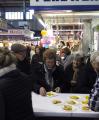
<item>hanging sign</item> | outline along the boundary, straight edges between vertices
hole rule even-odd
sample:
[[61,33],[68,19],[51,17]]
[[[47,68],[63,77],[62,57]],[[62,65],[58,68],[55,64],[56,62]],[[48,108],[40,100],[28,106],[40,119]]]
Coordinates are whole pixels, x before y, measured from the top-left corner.
[[92,5],[99,5],[99,0],[30,0],[30,6],[62,6],[66,5],[64,6],[73,5],[74,7],[74,5],[78,6],[76,5],[89,5],[87,6]]

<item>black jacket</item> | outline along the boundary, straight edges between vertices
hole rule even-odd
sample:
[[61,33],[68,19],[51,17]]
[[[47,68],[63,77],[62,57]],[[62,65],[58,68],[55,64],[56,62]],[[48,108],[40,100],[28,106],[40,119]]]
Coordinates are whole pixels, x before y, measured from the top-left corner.
[[[40,63],[38,66],[33,69],[35,70],[31,70],[35,72],[33,73],[34,75],[37,79],[35,82],[34,86],[34,90],[36,93],[40,93],[39,92],[40,87],[44,87],[47,91],[50,91],[51,90],[49,85],[47,83],[45,79],[45,71],[43,63],[42,66]],[[58,66],[56,66],[56,68],[53,73],[53,75],[52,73],[54,83],[53,92],[56,87],[60,87],[61,88],[61,92],[64,92],[64,78],[65,80],[64,75],[64,71],[62,67]]]
[[28,77],[24,75],[19,72],[20,71],[15,70],[13,71],[12,71],[8,73],[1,77],[0,78],[0,92],[3,98],[2,99],[4,100],[5,112],[5,120],[34,120],[33,109],[32,109],[31,92],[32,88],[31,83],[31,81],[26,78]]
[[28,59],[29,58],[25,58],[23,61],[19,61],[18,59],[16,66],[18,67],[16,68],[20,70],[20,72],[22,72],[28,75],[30,74],[30,63]]
[[84,65],[83,63],[80,67],[79,65],[79,70],[77,76],[77,81],[75,82],[78,82],[74,85],[71,85],[71,81],[73,80],[74,71],[73,68],[73,64],[72,63],[66,67],[65,72],[65,84],[69,85],[67,86],[68,90],[66,91],[74,93],[79,92],[78,88],[78,84],[79,80],[81,77],[81,73],[84,67]]
[[86,65],[82,71],[80,76],[78,84],[78,88],[80,93],[90,93],[92,88],[93,88],[93,86],[96,80],[97,75],[92,66],[91,63],[90,63],[86,64]]

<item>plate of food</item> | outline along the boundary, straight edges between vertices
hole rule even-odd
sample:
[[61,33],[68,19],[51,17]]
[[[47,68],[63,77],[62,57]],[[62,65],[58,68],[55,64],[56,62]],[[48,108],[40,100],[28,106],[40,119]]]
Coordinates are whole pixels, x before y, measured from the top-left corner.
[[77,96],[73,95],[75,96],[70,96],[71,99],[76,99],[74,100],[80,99],[80,96]]
[[83,99],[82,104],[88,104],[88,99],[84,100]]
[[63,110],[67,111],[71,111],[74,110],[74,107],[70,105],[64,105],[63,108]]
[[89,100],[89,96],[85,96],[85,99]]
[[69,100],[65,102],[69,104],[71,105],[74,105],[78,103],[74,100]]
[[56,92],[50,91],[51,92],[47,92],[47,96],[50,97],[56,96],[58,94]]
[[84,105],[86,106],[82,106],[82,110],[85,111],[90,111],[90,109],[88,105]]
[[53,100],[52,101],[53,104],[58,104],[62,103],[62,101],[57,99],[55,99]]

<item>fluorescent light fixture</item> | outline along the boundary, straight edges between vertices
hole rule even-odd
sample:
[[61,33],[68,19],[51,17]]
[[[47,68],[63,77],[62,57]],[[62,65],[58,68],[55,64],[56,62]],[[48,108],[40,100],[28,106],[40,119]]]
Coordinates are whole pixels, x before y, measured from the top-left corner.
[[68,12],[66,13],[55,13],[51,14],[53,13],[44,14],[44,16],[52,16],[50,17],[55,16],[53,17],[58,16],[99,16],[99,12]]
[[76,22],[78,23],[74,22],[70,22],[66,23],[55,23],[57,24],[53,23],[52,25],[57,25],[55,24],[62,25],[70,25],[68,24],[73,25],[75,24],[76,26],[77,24],[79,25],[83,25],[85,23],[80,23]]
[[74,11],[71,10],[67,10],[64,12],[70,13]]
[[46,28],[46,26],[44,22],[40,19],[37,20],[39,21],[41,25],[43,25],[44,28]]

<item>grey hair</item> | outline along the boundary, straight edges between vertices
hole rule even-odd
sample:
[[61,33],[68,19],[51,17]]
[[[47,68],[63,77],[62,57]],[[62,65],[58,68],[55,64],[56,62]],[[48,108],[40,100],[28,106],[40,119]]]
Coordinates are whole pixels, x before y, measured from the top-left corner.
[[90,61],[93,62],[95,62],[97,57],[99,56],[99,51],[95,51],[97,52],[93,52],[90,57]]
[[81,59],[85,56],[79,53],[75,53],[77,54],[73,54],[73,60],[76,60]]
[[16,63],[16,58],[14,54],[9,50],[4,48],[0,48],[0,68],[3,68],[15,63]]

